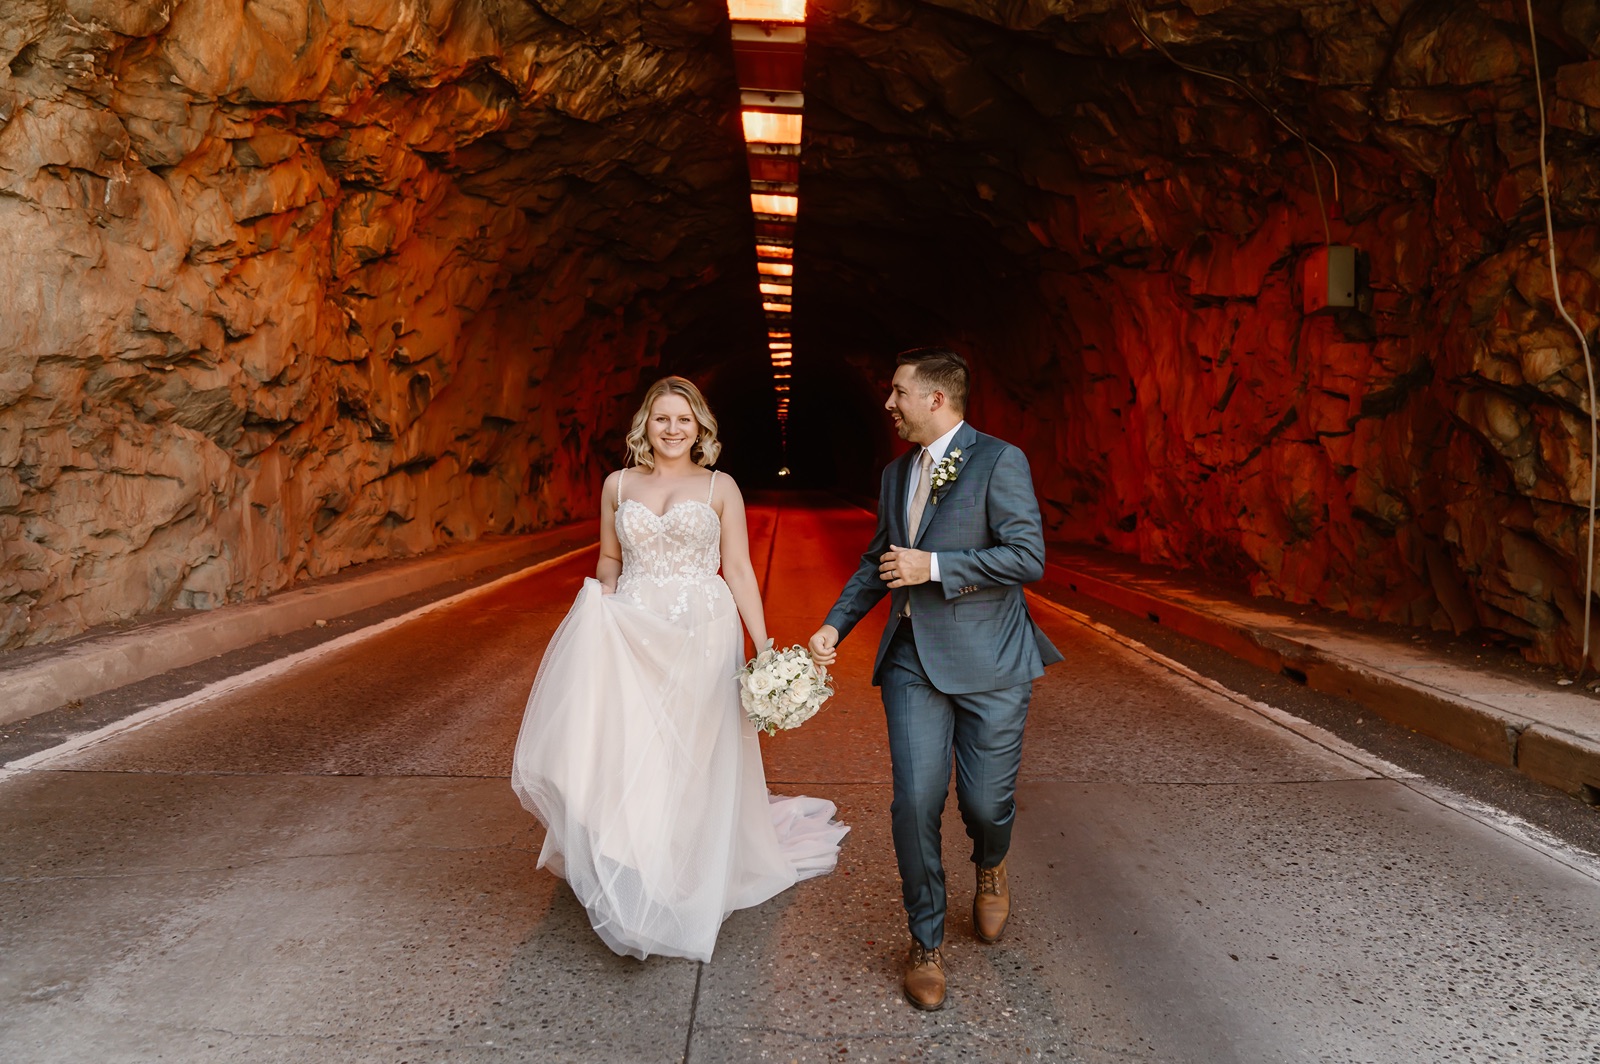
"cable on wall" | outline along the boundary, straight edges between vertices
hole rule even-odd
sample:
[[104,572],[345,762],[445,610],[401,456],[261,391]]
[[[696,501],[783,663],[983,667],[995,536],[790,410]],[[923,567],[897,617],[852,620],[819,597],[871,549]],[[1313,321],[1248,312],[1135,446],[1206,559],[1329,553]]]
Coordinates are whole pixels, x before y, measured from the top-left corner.
[[1327,208],[1311,151],[1322,157],[1332,172],[1332,193],[1335,203],[1340,202],[1339,176],[1336,164],[1329,154],[1314,144],[1298,129],[1285,120],[1274,107],[1242,81],[1222,72],[1181,61],[1148,31],[1145,21],[1146,15],[1139,0],[1124,0],[1137,30],[1150,45],[1174,65],[1191,73],[1229,83],[1237,88],[1265,111],[1281,127],[1305,146],[1310,162],[1313,182],[1325,235],[1326,245],[1332,244]]
[[1526,1],[1540,128],[1539,145],[1541,185],[1547,237],[1549,264],[1555,302],[1558,312],[1577,338],[1583,354],[1587,377],[1590,426],[1590,465],[1587,552],[1585,586],[1582,657],[1578,673],[1580,679],[1590,663],[1590,641],[1594,580],[1596,505],[1597,469],[1597,443],[1600,439],[1600,412],[1597,408],[1594,365],[1587,337],[1565,308],[1559,277],[1547,154],[1548,123],[1545,105],[1532,0]]

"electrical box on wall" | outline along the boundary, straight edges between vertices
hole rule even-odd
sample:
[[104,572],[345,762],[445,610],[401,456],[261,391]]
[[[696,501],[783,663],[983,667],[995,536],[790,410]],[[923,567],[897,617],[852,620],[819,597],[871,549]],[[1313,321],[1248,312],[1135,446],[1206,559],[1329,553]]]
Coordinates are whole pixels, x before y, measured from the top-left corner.
[[1304,260],[1302,283],[1305,314],[1313,314],[1340,308],[1353,308],[1357,306],[1358,281],[1357,276],[1357,248],[1350,246],[1333,245],[1317,248]]

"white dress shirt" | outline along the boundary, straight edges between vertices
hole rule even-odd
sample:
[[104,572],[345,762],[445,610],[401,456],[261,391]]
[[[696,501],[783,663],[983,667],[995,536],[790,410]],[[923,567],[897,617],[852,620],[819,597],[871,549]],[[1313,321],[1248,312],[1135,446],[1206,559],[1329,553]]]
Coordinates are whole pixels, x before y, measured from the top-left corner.
[[[935,468],[944,458],[954,437],[965,423],[963,419],[949,431],[928,445],[925,449],[932,457],[932,464]],[[909,519],[909,508],[917,488],[919,477],[915,472],[921,461],[920,451],[911,466],[914,471],[906,498],[906,515]],[[930,582],[941,582],[938,558],[936,553],[930,555]],[[914,538],[917,530],[911,528],[910,535]],[[930,506],[932,496],[930,484]]]

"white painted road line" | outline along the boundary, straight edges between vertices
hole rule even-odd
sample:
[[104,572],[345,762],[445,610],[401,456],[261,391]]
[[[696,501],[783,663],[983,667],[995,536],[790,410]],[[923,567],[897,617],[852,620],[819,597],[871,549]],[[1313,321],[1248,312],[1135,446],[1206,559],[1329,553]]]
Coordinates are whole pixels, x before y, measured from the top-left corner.
[[1030,591],[1028,597],[1213,693],[1246,708],[1278,726],[1362,768],[1376,777],[1397,783],[1434,802],[1542,854],[1595,881],[1600,882],[1600,856],[1574,846],[1513,814],[1466,796],[1391,763],[1291,713],[1243,695],[1132,638],[1085,615]]
[[339,651],[411,622],[427,614],[465,602],[544,570],[552,568],[595,549],[595,544],[588,544],[485,583],[280,659],[215,682],[193,692],[151,707],[47,749],[5,764],[0,770],[0,782],[15,774],[35,770],[184,710],[259,683],[323,656]]

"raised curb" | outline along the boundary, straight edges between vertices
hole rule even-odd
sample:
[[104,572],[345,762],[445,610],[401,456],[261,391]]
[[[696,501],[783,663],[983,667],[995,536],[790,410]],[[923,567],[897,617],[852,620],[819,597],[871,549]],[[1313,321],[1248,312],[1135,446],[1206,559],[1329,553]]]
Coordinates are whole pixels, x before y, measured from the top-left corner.
[[1029,589],[1050,599],[1053,584],[1138,615],[1261,667],[1290,677],[1314,689],[1358,701],[1384,719],[1494,763],[1512,767],[1537,780],[1593,803],[1600,801],[1600,742],[1506,707],[1421,682],[1305,640],[1210,609],[1202,598],[1180,599],[1181,588],[1150,580],[1155,588],[1110,580],[1065,561],[1047,561],[1046,578]]
[[318,621],[338,618],[521,559],[532,562],[597,539],[597,522],[587,520],[533,534],[450,548],[364,574],[331,578],[326,582],[281,592],[266,599],[229,606],[63,645],[59,651],[0,671],[0,724],[12,722],[312,625]]

